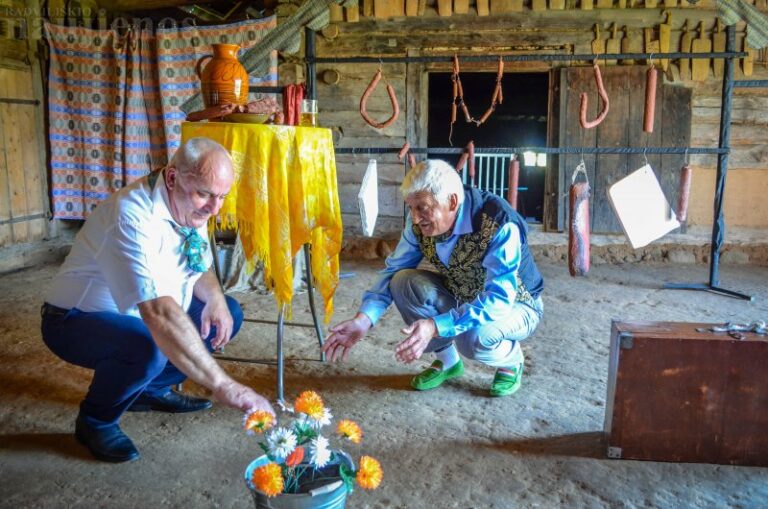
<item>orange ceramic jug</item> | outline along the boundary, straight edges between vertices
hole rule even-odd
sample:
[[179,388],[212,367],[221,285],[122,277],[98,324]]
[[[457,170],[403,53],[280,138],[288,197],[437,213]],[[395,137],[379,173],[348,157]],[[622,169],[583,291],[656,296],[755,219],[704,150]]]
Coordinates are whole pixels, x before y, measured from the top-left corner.
[[[201,82],[203,100],[206,107],[215,106],[222,103],[247,104],[249,83],[247,72],[237,59],[237,52],[240,47],[235,44],[212,44],[214,55],[207,55],[199,59],[196,65],[196,72]],[[207,59],[211,59],[203,69],[202,65]]]

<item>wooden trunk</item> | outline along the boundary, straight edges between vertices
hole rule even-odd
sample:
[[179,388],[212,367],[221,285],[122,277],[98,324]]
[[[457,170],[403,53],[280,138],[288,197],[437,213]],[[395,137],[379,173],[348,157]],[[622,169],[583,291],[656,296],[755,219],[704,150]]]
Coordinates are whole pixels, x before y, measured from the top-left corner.
[[612,322],[605,430],[608,456],[612,458],[681,462],[692,462],[768,466],[768,384],[764,383],[764,371],[768,358],[768,337],[749,332],[740,339],[726,333],[698,332],[696,328],[710,328],[713,324],[667,322]]

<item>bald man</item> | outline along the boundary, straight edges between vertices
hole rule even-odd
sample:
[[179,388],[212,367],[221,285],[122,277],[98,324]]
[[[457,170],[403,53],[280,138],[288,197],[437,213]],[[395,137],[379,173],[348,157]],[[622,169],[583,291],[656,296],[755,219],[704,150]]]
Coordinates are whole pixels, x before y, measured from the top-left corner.
[[94,370],[94,376],[75,423],[75,436],[97,459],[109,462],[135,461],[140,453],[118,424],[125,410],[180,413],[204,410],[213,405],[210,400],[183,395],[170,388],[189,378],[211,390],[219,402],[241,410],[262,409],[273,412],[269,402],[253,390],[233,380],[218,365],[210,353],[224,346],[239,329],[243,316],[237,301],[223,294],[212,268],[212,256],[206,233],[208,219],[218,212],[235,179],[229,154],[220,144],[205,138],[193,138],[180,147],[168,165],[113,194],[93,211],[77,236],[72,249],[53,282],[42,309],[42,338],[51,351],[67,362]]

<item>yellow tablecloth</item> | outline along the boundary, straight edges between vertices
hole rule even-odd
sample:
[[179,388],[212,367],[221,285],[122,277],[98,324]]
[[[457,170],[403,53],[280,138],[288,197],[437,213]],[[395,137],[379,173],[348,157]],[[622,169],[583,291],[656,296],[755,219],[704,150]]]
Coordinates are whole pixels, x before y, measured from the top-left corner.
[[257,258],[263,263],[266,283],[273,289],[278,303],[290,305],[293,294],[293,257],[306,242],[311,245],[311,264],[315,283],[324,301],[326,324],[330,319],[333,309],[333,297],[338,281],[342,228],[332,136],[329,129],[252,124],[211,122],[203,123],[182,123],[182,140],[200,136],[215,140],[229,150],[233,160],[236,178],[219,214],[223,227],[238,227],[245,255],[252,265]]

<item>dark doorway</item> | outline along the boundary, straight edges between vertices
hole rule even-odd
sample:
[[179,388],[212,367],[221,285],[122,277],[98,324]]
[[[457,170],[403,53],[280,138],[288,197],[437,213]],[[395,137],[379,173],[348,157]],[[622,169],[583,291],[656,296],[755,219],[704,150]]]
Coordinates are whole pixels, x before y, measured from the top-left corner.
[[[453,97],[451,73],[429,73],[428,147],[450,147],[449,136],[453,147],[463,147],[472,140],[476,147],[543,147],[547,145],[547,119],[549,80],[549,73],[506,73],[502,81],[504,101],[481,126],[466,122],[460,108],[451,134],[450,117]],[[518,211],[530,222],[541,222],[543,214],[544,190],[546,163],[546,155],[524,159],[523,154],[517,154],[520,164]],[[461,73],[465,101],[473,118],[480,118],[490,105],[495,83],[496,73]],[[442,155],[444,159],[454,165],[458,162],[459,155]],[[499,178],[506,182],[508,164],[504,164]]]

